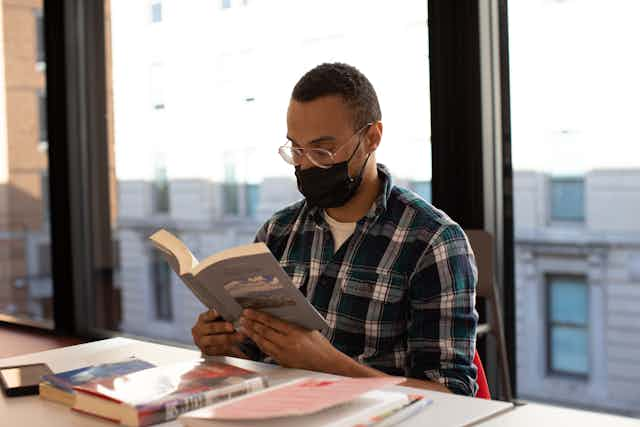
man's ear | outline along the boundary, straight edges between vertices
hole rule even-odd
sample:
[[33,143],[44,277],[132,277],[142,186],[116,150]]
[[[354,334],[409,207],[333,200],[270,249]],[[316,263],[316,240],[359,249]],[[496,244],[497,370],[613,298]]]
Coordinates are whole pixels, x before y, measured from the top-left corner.
[[366,139],[366,149],[368,153],[372,153],[372,152],[376,151],[381,142],[383,127],[382,121],[377,121],[372,124],[365,135]]

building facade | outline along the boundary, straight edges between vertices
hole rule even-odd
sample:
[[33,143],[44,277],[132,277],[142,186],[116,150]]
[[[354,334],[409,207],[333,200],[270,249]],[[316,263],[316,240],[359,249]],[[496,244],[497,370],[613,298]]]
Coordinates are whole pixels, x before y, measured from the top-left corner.
[[517,371],[518,389],[521,397],[640,415],[640,286],[640,170],[597,170],[578,178],[556,178],[537,172],[516,172],[514,178],[516,287]]

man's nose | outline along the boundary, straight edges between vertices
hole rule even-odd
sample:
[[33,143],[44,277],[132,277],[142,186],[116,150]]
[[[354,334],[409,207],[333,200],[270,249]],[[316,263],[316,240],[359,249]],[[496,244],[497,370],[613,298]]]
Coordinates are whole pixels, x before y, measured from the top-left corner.
[[301,156],[299,166],[301,170],[303,170],[315,167],[315,165],[311,161],[306,154],[305,154]]

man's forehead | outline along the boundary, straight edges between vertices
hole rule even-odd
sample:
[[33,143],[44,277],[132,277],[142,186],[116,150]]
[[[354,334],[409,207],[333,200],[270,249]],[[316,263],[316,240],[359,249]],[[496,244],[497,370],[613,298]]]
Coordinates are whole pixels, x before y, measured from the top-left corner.
[[287,115],[287,127],[289,135],[295,138],[296,135],[301,138],[314,138],[325,135],[340,135],[347,131],[351,128],[352,116],[350,111],[340,97],[327,96],[312,101],[302,102],[291,100]]

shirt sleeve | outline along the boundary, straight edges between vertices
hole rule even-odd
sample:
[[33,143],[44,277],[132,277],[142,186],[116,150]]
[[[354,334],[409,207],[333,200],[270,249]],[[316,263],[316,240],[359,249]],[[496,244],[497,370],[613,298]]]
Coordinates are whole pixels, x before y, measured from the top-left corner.
[[473,253],[465,234],[457,224],[449,224],[441,227],[432,239],[420,258],[410,280],[409,296],[410,310],[408,330],[408,377],[431,380],[442,384],[456,394],[474,396],[477,391],[477,371],[473,361],[475,350],[478,315],[475,309],[477,274],[477,270]]

